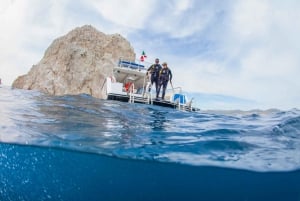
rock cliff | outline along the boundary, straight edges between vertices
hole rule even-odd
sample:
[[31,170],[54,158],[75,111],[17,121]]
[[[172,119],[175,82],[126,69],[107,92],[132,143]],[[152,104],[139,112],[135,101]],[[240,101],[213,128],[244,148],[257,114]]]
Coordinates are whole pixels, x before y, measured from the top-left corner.
[[113,66],[117,64],[119,58],[131,60],[135,60],[135,53],[129,42],[119,34],[107,35],[98,31],[91,26],[85,24],[85,26],[77,28],[71,31],[66,35],[55,40],[45,52],[44,56],[37,65],[33,65],[30,71],[26,75],[20,76],[14,81],[12,87],[16,88],[32,90],[39,90],[54,95],[77,94],[86,93],[98,98],[106,98],[106,77],[113,75]]

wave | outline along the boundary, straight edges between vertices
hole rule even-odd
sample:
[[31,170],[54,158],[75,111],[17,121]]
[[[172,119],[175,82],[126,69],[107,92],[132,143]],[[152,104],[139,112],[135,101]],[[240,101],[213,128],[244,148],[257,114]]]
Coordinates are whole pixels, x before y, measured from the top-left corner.
[[4,143],[11,143],[68,149],[133,159],[201,166],[206,165],[244,169],[255,171],[290,171],[300,168],[300,137],[300,111],[296,109],[288,111],[272,110],[262,111],[258,110],[248,111],[214,111],[184,112],[157,106],[138,104],[131,104],[114,101],[100,100],[87,95],[72,95],[56,97],[33,91],[13,90],[1,88],[0,105],[1,114],[0,119],[0,141]]
[[296,116],[298,117],[293,117],[289,118],[282,123],[281,123],[277,125],[273,128],[273,132],[276,134],[279,134],[287,136],[294,138],[299,138],[300,136],[300,116]]

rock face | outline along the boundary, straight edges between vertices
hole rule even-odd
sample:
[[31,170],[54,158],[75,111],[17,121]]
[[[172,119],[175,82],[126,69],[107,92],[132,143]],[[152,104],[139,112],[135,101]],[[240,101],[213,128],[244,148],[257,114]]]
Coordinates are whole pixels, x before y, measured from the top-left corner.
[[106,77],[112,76],[113,72],[113,68],[117,63],[120,58],[131,60],[135,60],[135,53],[129,42],[119,34],[107,35],[98,31],[91,26],[85,24],[85,26],[77,28],[71,31],[66,35],[55,40],[46,51],[43,58],[37,65],[33,65],[28,74],[18,77],[13,83],[12,87],[16,88],[32,90],[39,90],[54,95],[77,94],[86,93],[98,98],[106,98]]

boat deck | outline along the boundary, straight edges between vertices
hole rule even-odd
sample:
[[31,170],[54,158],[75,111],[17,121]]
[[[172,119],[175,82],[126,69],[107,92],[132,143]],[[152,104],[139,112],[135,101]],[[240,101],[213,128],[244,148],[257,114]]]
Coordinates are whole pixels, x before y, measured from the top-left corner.
[[172,82],[171,85],[172,89],[167,89],[165,96],[165,100],[159,99],[155,99],[156,95],[153,89],[154,87],[151,89],[150,77],[147,75],[147,71],[145,65],[137,64],[138,63],[122,60],[120,60],[118,64],[114,67],[113,74],[113,78],[108,76],[107,81],[107,100],[115,100],[125,102],[134,103],[138,103],[154,105],[172,108],[185,111],[195,111],[200,109],[198,109],[191,107],[192,101],[188,101],[186,95],[182,93],[181,87],[173,88]]
[[144,97],[140,95],[133,95],[135,96],[130,99],[130,95],[124,94],[109,93],[107,99],[110,100],[114,100],[124,102],[130,102],[135,103],[148,104],[166,107],[182,110],[187,111],[197,111],[200,109],[190,107],[190,106],[178,104],[175,103],[170,101],[160,99],[156,99],[150,100],[146,97]]

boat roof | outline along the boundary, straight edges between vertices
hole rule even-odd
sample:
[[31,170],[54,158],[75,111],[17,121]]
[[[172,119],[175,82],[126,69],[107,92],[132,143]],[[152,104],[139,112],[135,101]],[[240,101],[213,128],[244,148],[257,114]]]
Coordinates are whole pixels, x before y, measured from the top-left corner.
[[131,81],[138,85],[142,86],[143,85],[147,70],[144,65],[136,63],[136,62],[129,61],[123,60],[119,60],[119,61],[118,65],[114,67],[114,75],[118,83],[119,82],[124,83],[128,81]]

